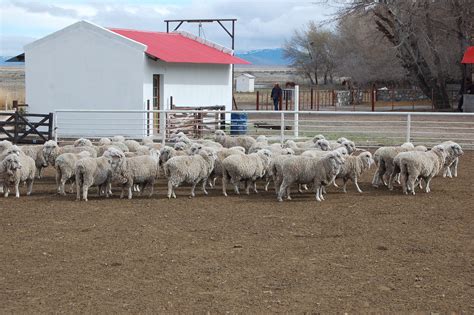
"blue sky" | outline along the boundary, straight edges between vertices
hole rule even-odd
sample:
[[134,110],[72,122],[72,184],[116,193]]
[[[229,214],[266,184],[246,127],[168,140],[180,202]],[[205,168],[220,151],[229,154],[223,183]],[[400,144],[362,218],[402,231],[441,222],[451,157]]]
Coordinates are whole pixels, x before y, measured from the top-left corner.
[[[237,18],[236,33],[236,50],[248,50],[280,47],[285,39],[291,36],[293,30],[301,28],[310,20],[321,21],[330,19],[336,8],[330,5],[317,3],[319,1],[281,0],[206,0],[107,0],[103,1],[85,0],[0,0],[0,56],[10,56],[21,52],[24,45],[32,41],[80,20],[85,19],[106,27],[114,27],[161,31],[165,31],[164,19],[189,18]],[[230,46],[230,40],[218,24],[210,25],[203,24],[205,39],[211,40],[226,46]],[[197,25],[189,25],[181,29],[197,34]]]

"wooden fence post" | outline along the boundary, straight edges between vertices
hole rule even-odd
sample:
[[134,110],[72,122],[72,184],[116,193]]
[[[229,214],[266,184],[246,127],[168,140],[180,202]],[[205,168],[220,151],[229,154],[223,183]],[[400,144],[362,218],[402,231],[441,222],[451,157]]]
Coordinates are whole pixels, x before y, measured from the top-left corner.
[[375,84],[373,84],[371,90],[371,111],[374,112],[375,110]]
[[279,106],[280,112],[283,108],[282,109],[283,97],[283,92],[282,94],[279,98]]
[[313,92],[313,88],[311,88],[310,93],[310,107],[312,111],[313,109],[313,107],[314,103],[313,105],[314,99]]
[[256,109],[258,112],[259,108],[259,92],[257,89],[256,94]]
[[320,109],[320,99],[319,90],[317,86],[316,87],[316,95],[317,111],[321,110]]
[[53,113],[49,113],[48,131],[48,140],[52,140],[53,136],[53,121],[54,117]]

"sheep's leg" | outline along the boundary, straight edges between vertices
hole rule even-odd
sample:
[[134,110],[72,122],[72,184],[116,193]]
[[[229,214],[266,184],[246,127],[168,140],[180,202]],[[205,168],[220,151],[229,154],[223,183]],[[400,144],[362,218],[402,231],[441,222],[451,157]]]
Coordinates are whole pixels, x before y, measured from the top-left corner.
[[80,195],[81,191],[81,183],[80,179],[78,180],[76,180],[76,200],[79,201],[80,201],[81,197]]
[[67,179],[61,177],[59,181],[58,192],[59,194],[64,196],[65,195],[66,195],[65,191],[65,187]]
[[254,192],[257,193],[258,193],[257,187],[256,180],[254,180],[253,183]]
[[411,190],[412,194],[415,195],[415,183],[417,176],[416,176],[409,174],[408,179],[408,190]]
[[61,173],[60,171],[56,171],[55,180],[57,187],[57,193],[60,194],[61,194],[61,182],[62,178]]
[[132,191],[132,187],[131,184],[128,188],[128,199],[132,199],[133,194]]
[[400,183],[400,174],[399,173],[394,177],[396,177],[396,181],[399,185]]
[[284,193],[286,192],[288,185],[288,183],[284,180],[283,180],[280,186],[277,196],[277,200],[280,202],[284,201],[283,200],[282,198]]
[[169,179],[168,182],[168,191],[167,195],[168,199],[170,199],[172,195],[173,191],[173,185],[171,179]]
[[303,189],[301,184],[298,184],[298,191],[301,195],[303,193]]
[[227,197],[226,186],[227,181],[225,173],[222,178],[222,189],[223,195]]
[[83,195],[83,199],[84,201],[88,201],[88,188],[90,188],[86,185],[83,185],[82,190]]
[[231,178],[231,183],[233,184],[235,193],[238,195],[240,195],[239,189],[240,183],[240,178]]
[[27,179],[27,196],[30,196],[32,192],[33,184],[33,179],[29,179],[28,181]]
[[322,194],[321,193],[321,187],[319,185],[315,185],[316,196],[315,197],[318,202],[319,202],[323,201],[321,199]]
[[197,182],[194,182],[192,185],[190,198],[194,198],[195,196],[195,188],[197,184]]
[[357,177],[355,177],[352,179],[356,187],[358,192],[361,193],[363,192],[360,188],[358,184],[358,180]]
[[[429,178],[425,179],[426,184],[425,191],[427,193],[429,193],[431,191],[430,188],[430,184],[432,177],[427,177]],[[421,183],[421,180],[420,181]]]
[[268,178],[267,176],[266,181],[264,188],[265,191],[268,191],[268,188],[271,180],[269,176]]
[[251,194],[250,193],[250,187],[252,184],[252,182],[248,180],[246,181],[245,182],[245,190],[247,195]]
[[379,171],[378,167],[374,174],[372,181],[372,186],[374,187],[378,187]]
[[124,195],[125,185],[122,185],[121,190],[120,199],[123,199]]
[[3,186],[4,196],[6,198],[8,197],[9,193],[9,186],[6,181]]
[[456,178],[458,174],[457,173],[458,166],[459,160],[459,158],[456,158],[453,163],[451,167],[453,168],[453,171],[452,172],[455,178]]
[[343,181],[343,192],[346,193],[347,193],[346,186],[347,186],[347,182],[348,180],[344,178]]
[[203,180],[202,189],[203,193],[206,195],[208,195],[208,193],[206,189],[206,185],[208,181],[208,178],[206,178]]

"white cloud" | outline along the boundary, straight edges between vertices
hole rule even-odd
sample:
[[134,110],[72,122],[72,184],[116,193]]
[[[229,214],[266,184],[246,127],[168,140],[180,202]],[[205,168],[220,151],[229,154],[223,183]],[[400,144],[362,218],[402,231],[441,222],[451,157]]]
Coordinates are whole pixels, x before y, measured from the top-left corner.
[[[181,2],[145,1],[140,4],[136,1],[129,0],[98,2],[93,2],[89,0],[77,1],[41,1],[10,0],[2,9],[1,28],[3,35],[14,36],[42,37],[83,18],[103,26],[150,30],[165,31],[164,19],[191,18],[237,18],[236,31],[236,49],[241,50],[280,47],[285,39],[291,36],[294,29],[298,29],[311,20],[321,21],[329,18],[329,13],[334,12],[334,8],[315,4],[310,1],[272,0],[255,1],[245,0],[218,0]],[[203,25],[206,38],[230,47],[230,39],[217,23]],[[197,24],[183,25],[182,29],[197,33]],[[20,46],[17,51],[22,51]]]

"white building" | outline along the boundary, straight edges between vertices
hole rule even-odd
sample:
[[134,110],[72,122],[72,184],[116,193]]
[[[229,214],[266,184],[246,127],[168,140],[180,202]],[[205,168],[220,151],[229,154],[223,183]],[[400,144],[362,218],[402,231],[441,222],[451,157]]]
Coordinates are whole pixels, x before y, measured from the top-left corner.
[[251,75],[247,73],[243,73],[236,78],[236,92],[254,92],[254,90],[255,76]]
[[[148,106],[153,109],[169,109],[172,101],[176,107],[225,106],[226,110],[232,110],[232,64],[244,64],[248,62],[231,55],[233,51],[185,33],[168,33],[113,29],[107,29],[86,21],[80,21],[25,46],[26,98],[30,113],[47,113],[62,109],[77,110],[91,109],[98,110],[146,110]],[[124,113],[120,114],[98,113],[61,113],[58,117],[58,126],[62,136],[98,136],[118,134],[129,136],[140,137],[150,132],[145,113]],[[164,130],[165,126],[163,114],[160,123],[160,131]],[[104,117],[112,118],[104,124]],[[84,122],[80,127],[78,121]]]

